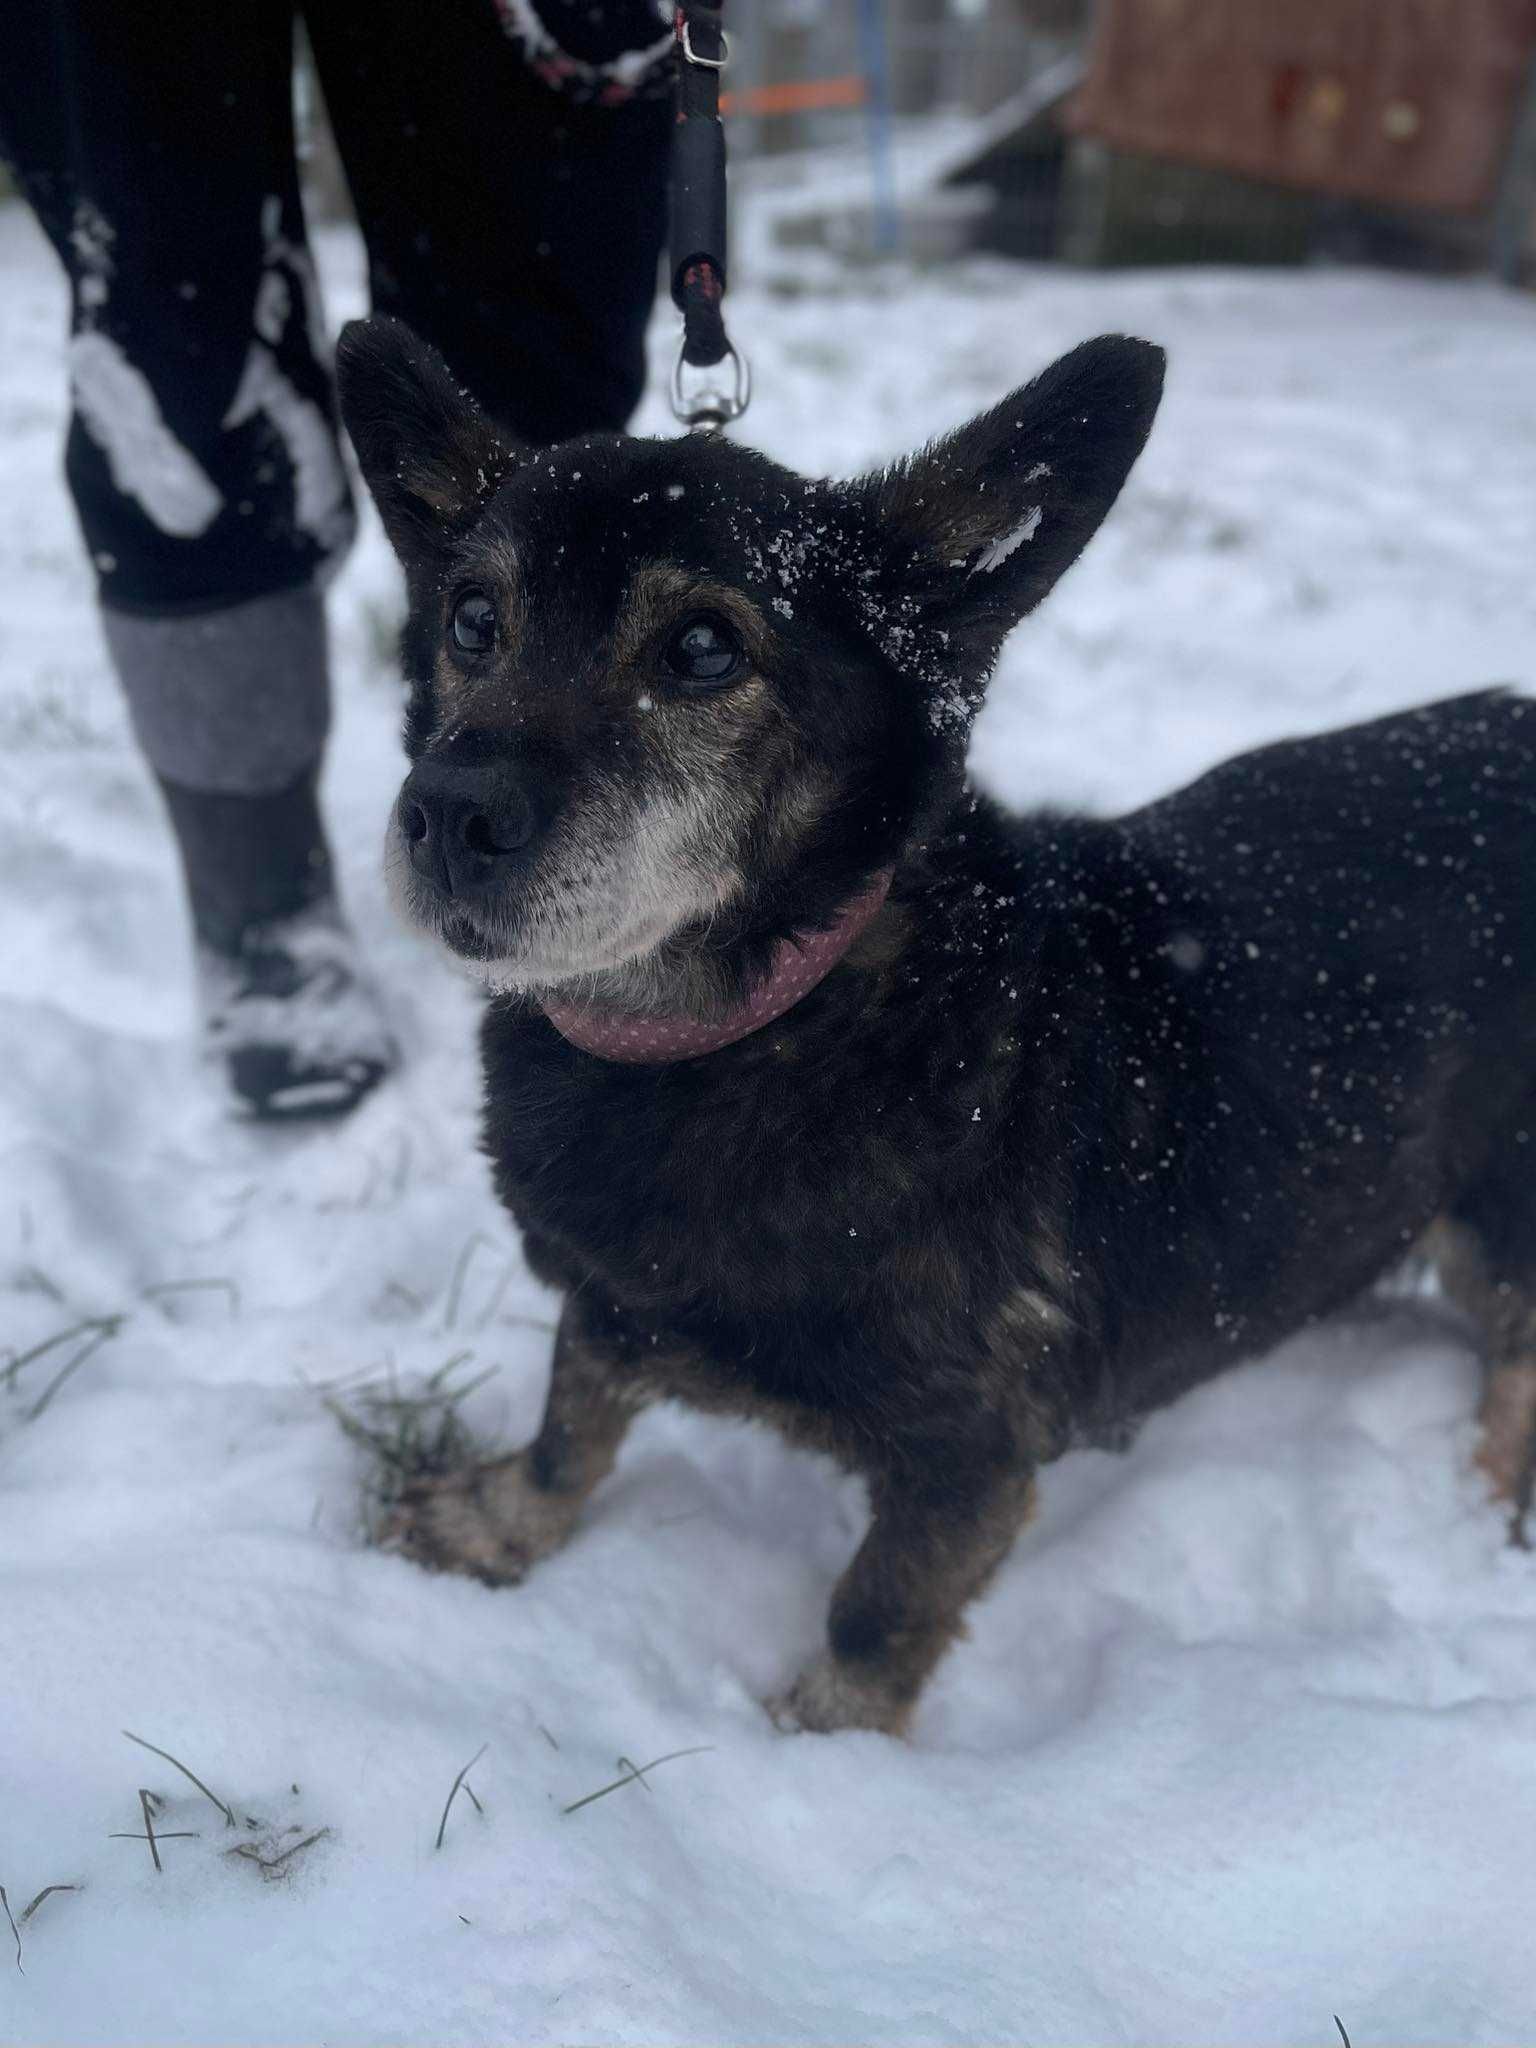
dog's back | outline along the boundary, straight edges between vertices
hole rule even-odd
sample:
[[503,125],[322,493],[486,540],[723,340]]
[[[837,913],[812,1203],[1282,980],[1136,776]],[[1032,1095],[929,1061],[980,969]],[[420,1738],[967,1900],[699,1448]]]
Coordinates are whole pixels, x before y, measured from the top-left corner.
[[[1348,1040],[1348,1007],[1424,1039],[1440,1021],[1448,1035],[1486,1027],[1533,995],[1525,944],[1536,930],[1536,702],[1491,690],[1436,703],[1339,732],[1279,744],[1230,760],[1185,790],[1122,821],[1128,840],[1153,852],[1215,902],[1246,958],[1270,963],[1249,989],[1274,1002],[1273,973],[1288,974],[1288,1012],[1332,1019]],[[1386,987],[1410,1007],[1395,1015],[1379,992]],[[1230,990],[1240,1004],[1246,989],[1240,975]]]
[[1527,1125],[1536,1180],[1536,703],[1491,691],[1235,758],[1173,796],[1110,825],[1078,829],[1025,821],[1013,836],[1026,859],[1043,863],[1054,912],[1042,955],[1051,1008],[1064,1018],[1076,1122],[1078,1236],[1111,1248],[1092,1262],[1095,1343],[1121,1355],[1114,1400],[1139,1407],[1206,1371],[1223,1349],[1248,1349],[1348,1299],[1389,1267]]

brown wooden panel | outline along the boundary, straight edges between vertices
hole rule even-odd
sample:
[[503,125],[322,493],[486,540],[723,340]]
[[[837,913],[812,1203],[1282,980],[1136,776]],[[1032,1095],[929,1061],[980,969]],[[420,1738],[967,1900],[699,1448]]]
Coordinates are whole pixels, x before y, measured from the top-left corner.
[[1536,0],[1099,0],[1088,76],[1070,115],[1071,125],[1113,145],[1312,189],[1390,203],[1457,210],[1479,209],[1491,200],[1536,42]]

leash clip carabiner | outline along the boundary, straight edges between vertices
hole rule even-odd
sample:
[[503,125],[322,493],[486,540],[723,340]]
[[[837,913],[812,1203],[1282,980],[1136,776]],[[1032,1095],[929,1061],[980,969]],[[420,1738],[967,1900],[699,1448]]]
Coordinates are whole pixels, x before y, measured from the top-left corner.
[[671,405],[675,417],[690,432],[717,433],[744,413],[750,401],[752,386],[750,363],[728,340],[722,362],[731,365],[731,384],[728,390],[712,380],[713,367],[700,373],[704,380],[691,395],[685,388],[686,344],[680,343],[671,381]]

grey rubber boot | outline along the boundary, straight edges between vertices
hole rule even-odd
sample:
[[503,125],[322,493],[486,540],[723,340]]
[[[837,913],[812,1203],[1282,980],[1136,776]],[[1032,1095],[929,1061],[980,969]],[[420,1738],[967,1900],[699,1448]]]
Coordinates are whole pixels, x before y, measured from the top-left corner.
[[195,932],[198,977],[209,1051],[222,1064],[239,1106],[264,1119],[345,1114],[394,1066],[397,1056],[335,896],[311,770],[287,790],[254,797],[191,791],[159,778],[180,849]]
[[205,615],[148,618],[104,611],[105,631],[141,744],[157,776],[177,840],[193,922],[197,970],[208,1045],[241,1112],[269,1120],[339,1115],[353,1108],[396,1063],[397,1054],[340,909],[316,796],[319,757],[328,721],[324,617],[318,592],[306,588]]

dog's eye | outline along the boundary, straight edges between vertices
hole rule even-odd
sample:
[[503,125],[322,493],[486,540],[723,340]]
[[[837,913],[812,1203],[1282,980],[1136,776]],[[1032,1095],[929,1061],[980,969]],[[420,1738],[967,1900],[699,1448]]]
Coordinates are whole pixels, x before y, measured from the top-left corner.
[[703,689],[718,687],[735,679],[744,665],[743,649],[732,629],[715,614],[701,614],[685,621],[673,635],[665,651],[665,665],[672,676],[684,684]]
[[482,590],[468,590],[458,598],[453,609],[451,627],[454,644],[462,652],[468,654],[483,654],[493,648],[496,632],[496,612],[493,602]]

